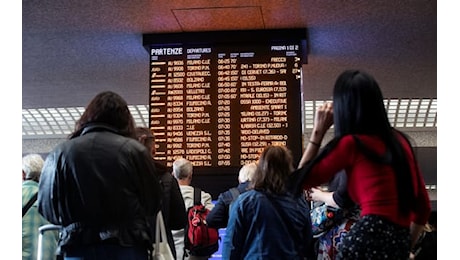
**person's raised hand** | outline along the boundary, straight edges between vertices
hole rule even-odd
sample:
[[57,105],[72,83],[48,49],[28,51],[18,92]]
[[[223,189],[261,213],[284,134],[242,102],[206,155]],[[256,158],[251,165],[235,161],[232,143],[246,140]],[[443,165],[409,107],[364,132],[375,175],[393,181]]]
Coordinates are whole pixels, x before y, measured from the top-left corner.
[[333,106],[332,102],[325,102],[325,103],[318,107],[316,110],[314,122],[314,130],[318,132],[319,134],[324,135],[327,130],[333,125]]

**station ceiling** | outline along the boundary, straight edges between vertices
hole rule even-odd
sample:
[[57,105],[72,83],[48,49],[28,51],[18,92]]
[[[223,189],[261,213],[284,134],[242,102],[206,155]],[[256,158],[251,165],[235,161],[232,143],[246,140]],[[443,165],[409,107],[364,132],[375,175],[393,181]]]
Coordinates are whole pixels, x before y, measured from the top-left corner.
[[383,91],[394,125],[427,131],[436,131],[437,125],[437,0],[406,1],[390,0],[385,1],[349,0],[326,1],[306,0],[230,0],[226,1],[202,0],[195,1],[177,0],[94,1],[90,0],[70,1],[42,0],[38,1],[22,0],[22,110],[23,138],[65,137],[73,128],[73,124],[92,97],[103,90],[112,90],[123,96],[129,104],[138,124],[146,125],[149,88],[149,55],[142,43],[142,34],[234,30],[307,28],[308,62],[302,66],[305,118],[311,117],[316,103],[331,99],[332,85],[339,73],[346,69],[356,68],[365,70],[375,76]]

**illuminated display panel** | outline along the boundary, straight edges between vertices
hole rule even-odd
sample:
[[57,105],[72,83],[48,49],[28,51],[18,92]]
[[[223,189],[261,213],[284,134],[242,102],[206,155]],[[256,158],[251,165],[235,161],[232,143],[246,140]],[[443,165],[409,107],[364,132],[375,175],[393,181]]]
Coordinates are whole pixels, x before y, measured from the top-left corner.
[[149,125],[156,137],[156,159],[163,162],[170,167],[175,158],[183,157],[193,162],[195,172],[204,172],[225,173],[257,160],[262,149],[267,145],[276,144],[286,145],[292,151],[296,163],[300,159],[302,146],[301,83],[302,64],[306,62],[306,29],[291,29],[284,30],[207,32],[174,34],[152,34],[144,35],[144,45],[150,55]]

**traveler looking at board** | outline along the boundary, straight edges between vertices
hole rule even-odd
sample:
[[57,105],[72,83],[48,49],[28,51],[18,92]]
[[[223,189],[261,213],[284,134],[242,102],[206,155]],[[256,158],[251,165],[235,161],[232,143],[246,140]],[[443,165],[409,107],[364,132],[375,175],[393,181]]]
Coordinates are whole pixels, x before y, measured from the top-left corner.
[[302,259],[313,256],[311,245],[312,238],[310,217],[308,204],[304,196],[293,197],[288,189],[288,181],[294,169],[291,152],[284,146],[266,146],[260,156],[252,183],[254,188],[240,195],[231,207],[229,219],[223,243],[222,253],[223,259]]
[[151,154],[152,158],[152,162],[155,166],[163,191],[163,201],[161,210],[163,215],[164,223],[168,241],[172,254],[176,257],[176,253],[174,241],[171,230],[179,230],[185,227],[187,218],[185,204],[177,180],[172,175],[170,170],[165,165],[153,159],[156,153],[155,142],[155,137],[150,129],[145,127],[136,127],[136,134],[139,142],[143,144]]
[[58,246],[65,259],[125,259],[148,260],[154,238],[153,229],[162,199],[162,189],[149,151],[136,140],[134,120],[124,99],[114,92],[105,91],[96,95],[90,102],[76,124],[75,129],[68,139],[55,147],[46,158],[39,183],[38,210],[50,223],[63,226]]
[[[37,259],[38,247],[39,229],[42,225],[51,224],[39,214],[38,209],[37,197],[39,186],[39,181],[44,161],[41,155],[37,154],[27,154],[22,159],[22,204],[23,208],[22,227],[22,260]],[[56,250],[58,239],[58,231],[50,231],[43,234],[41,249],[43,259],[56,259]]]
[[[194,203],[194,187],[191,185],[193,173],[193,167],[192,163],[188,160],[184,158],[177,158],[173,163],[173,168],[172,175],[177,179],[185,205],[186,212]],[[177,255],[177,259],[189,259],[193,260],[204,259],[208,259],[210,256],[203,257],[190,255],[186,254],[184,244],[185,231],[186,230],[182,229],[177,231],[172,231],[174,239]],[[214,206],[211,195],[205,191],[201,190],[201,202],[207,209],[212,210]]]
[[[411,144],[407,136],[390,125],[379,85],[370,74],[359,70],[346,70],[338,76],[333,91],[333,102],[327,102],[317,108],[314,120],[314,127],[307,146],[300,163],[300,169],[294,174],[298,179],[299,186],[295,192],[301,192],[326,182],[344,168],[347,175],[347,189],[351,198],[361,209],[361,217],[344,237],[340,246],[337,259],[407,259],[411,251],[429,218],[431,206],[422,175]],[[318,153],[324,135],[333,124],[335,137]]]

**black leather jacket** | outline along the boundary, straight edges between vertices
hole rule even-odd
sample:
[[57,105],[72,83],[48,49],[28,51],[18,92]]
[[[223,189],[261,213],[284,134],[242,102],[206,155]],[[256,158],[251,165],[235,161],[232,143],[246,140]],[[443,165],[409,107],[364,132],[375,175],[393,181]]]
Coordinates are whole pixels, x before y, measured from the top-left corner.
[[47,157],[42,172],[39,184],[38,210],[49,222],[63,226],[59,243],[59,247],[63,252],[83,245],[103,243],[113,243],[125,246],[143,246],[150,247],[154,238],[153,232],[156,214],[160,208],[162,197],[162,190],[153,165],[149,151],[136,140],[119,135],[116,130],[104,125],[92,125],[85,128],[79,136],[59,144]]

